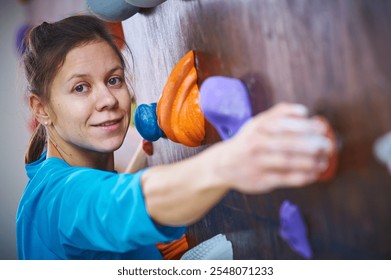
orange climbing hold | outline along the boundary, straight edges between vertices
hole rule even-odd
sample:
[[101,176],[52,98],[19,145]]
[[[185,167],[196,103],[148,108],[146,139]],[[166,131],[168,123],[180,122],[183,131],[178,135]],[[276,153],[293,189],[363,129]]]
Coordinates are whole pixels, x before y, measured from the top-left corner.
[[179,260],[182,256],[189,248],[189,247],[185,233],[180,239],[173,241],[169,243],[157,243],[156,245],[162,256],[164,260]]
[[194,61],[194,51],[189,51],[177,64],[172,71],[167,81],[157,105],[157,115],[159,126],[170,140],[192,147],[200,146],[205,137],[205,119],[199,103],[199,91],[197,83],[197,73]]

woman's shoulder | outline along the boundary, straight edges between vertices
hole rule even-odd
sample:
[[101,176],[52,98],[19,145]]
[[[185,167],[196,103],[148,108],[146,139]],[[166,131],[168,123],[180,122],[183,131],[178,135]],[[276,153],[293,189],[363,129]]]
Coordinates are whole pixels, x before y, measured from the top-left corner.
[[50,157],[52,158],[47,158],[47,152],[45,151],[40,157],[39,159],[31,163],[27,164],[26,163],[25,169],[26,167],[27,176],[31,179],[37,175],[39,173],[44,170],[48,173],[48,169],[55,169],[57,170],[71,167],[70,165],[63,160],[58,158]]
[[105,171],[88,167],[78,166],[72,166],[62,159],[54,157],[47,158],[44,155],[37,161],[26,166],[27,174],[29,178],[29,182],[28,185],[41,188],[45,188],[49,185],[51,190],[58,190],[72,186],[72,189],[79,189],[85,191],[90,188],[94,189],[98,185],[101,192],[103,189],[111,190],[113,186],[121,186],[119,189],[133,188],[132,187],[141,185],[141,175],[143,171],[138,172],[134,174],[119,174],[116,172]]

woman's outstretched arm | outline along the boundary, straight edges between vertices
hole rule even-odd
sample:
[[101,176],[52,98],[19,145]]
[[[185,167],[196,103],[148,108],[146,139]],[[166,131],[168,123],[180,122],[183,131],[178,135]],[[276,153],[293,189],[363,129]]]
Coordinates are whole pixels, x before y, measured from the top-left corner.
[[306,108],[300,104],[284,104],[278,105],[254,117],[243,126],[236,136],[227,141],[216,144],[194,157],[173,164],[153,167],[144,172],[141,180],[147,208],[150,215],[156,222],[166,225],[181,225],[193,223],[202,217],[212,207],[230,190],[235,190],[248,194],[259,194],[266,193],[281,187],[289,188],[305,186],[316,181],[321,172],[328,167],[328,159],[333,151],[332,144],[325,136],[326,128],[324,124],[315,118],[309,118]]

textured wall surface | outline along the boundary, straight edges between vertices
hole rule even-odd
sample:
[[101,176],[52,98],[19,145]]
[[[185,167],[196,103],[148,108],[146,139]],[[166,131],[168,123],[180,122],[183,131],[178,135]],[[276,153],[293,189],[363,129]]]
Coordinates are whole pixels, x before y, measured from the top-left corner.
[[[153,9],[146,9],[124,22],[125,36],[133,54],[134,66],[133,86],[139,103],[157,102],[171,69],[188,50],[192,49],[201,54],[198,68],[199,82],[211,75],[224,75],[242,79],[248,87],[254,112],[260,112],[280,101],[299,102],[307,105],[314,114],[322,114],[328,118],[337,132],[341,149],[338,175],[332,182],[317,184],[298,190],[282,190],[259,196],[246,196],[231,192],[203,219],[188,229],[188,236],[192,246],[218,233],[225,233],[233,243],[235,259],[294,259],[299,258],[278,235],[279,220],[278,211],[283,200],[288,199],[297,204],[301,209],[309,229],[309,237],[316,259],[374,259],[391,258],[391,202],[391,177],[385,168],[374,159],[372,146],[375,139],[391,129],[391,2],[386,0],[334,0],[330,1],[314,0],[170,0]],[[150,160],[150,164],[170,163],[195,154],[206,147],[190,149],[163,139],[154,144],[155,154]]]

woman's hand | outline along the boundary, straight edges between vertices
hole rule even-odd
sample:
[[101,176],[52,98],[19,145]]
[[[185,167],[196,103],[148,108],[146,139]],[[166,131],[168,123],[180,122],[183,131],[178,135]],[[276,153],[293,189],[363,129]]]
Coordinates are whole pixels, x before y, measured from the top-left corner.
[[298,187],[313,183],[328,166],[328,159],[333,151],[333,146],[330,140],[325,137],[326,125],[315,118],[309,118],[307,109],[303,105],[282,103],[254,117],[243,126],[236,136],[223,144],[224,147],[220,149],[220,163],[216,173],[226,180],[225,184],[231,185],[235,190],[249,194],[266,193],[280,187]]

